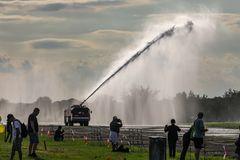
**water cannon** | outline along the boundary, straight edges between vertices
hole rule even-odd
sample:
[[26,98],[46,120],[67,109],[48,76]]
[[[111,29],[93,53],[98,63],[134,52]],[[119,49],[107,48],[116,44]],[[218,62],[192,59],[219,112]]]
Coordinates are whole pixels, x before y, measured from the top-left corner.
[[147,43],[142,49],[138,51],[134,54],[123,64],[114,72],[107,78],[94,90],[88,96],[80,105],[81,106],[93,95],[104,85],[119,72],[124,68],[130,64],[130,63],[134,61],[141,55],[146,51],[151,48],[152,45],[156,44],[157,41],[158,43],[161,39],[174,36],[175,30],[183,29],[187,29],[189,34],[193,29],[193,27],[194,23],[191,21],[187,21],[187,23],[183,26],[179,27],[175,27],[175,25],[169,29],[162,33],[161,33],[158,35],[152,40],[148,42]]

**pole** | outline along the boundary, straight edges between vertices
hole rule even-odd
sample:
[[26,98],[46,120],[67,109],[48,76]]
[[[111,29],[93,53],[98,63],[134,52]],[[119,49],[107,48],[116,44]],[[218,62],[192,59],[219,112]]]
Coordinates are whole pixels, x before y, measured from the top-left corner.
[[45,139],[44,141],[44,147],[45,151],[47,151],[47,147]]

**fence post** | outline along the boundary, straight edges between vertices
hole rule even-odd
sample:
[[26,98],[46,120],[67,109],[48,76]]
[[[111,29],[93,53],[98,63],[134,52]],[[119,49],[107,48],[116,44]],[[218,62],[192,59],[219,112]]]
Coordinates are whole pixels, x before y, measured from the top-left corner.
[[156,136],[151,136],[153,137],[149,137],[149,160],[166,160],[166,138],[164,138]]
[[47,147],[45,139],[44,141],[44,147],[45,151],[47,151]]
[[131,128],[127,129],[129,130],[129,141],[131,147],[132,144],[132,137]]

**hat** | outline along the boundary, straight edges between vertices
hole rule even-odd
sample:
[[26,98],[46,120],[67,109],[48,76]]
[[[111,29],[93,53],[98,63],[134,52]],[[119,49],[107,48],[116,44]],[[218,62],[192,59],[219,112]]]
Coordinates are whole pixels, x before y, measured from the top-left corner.
[[13,114],[8,114],[7,116],[7,120],[10,120],[13,116]]

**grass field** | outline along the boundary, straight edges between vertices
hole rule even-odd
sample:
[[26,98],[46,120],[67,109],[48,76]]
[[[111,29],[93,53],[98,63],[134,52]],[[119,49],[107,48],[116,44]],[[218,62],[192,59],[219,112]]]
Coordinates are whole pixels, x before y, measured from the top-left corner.
[[[130,148],[131,152],[129,153],[116,153],[111,152],[111,147],[110,147],[106,144],[102,144],[91,142],[87,143],[87,144],[80,140],[76,140],[74,141],[70,140],[66,140],[62,142],[55,142],[47,137],[41,137],[39,147],[37,153],[40,158],[44,160],[148,160],[148,150],[143,148],[132,147]],[[8,160],[9,158],[10,153],[11,149],[11,144],[9,143],[4,143],[2,140],[0,143],[0,160]],[[28,139],[29,138],[25,138],[23,144],[23,160],[28,160],[33,159],[28,157],[27,158]],[[215,160],[222,159],[222,157],[209,157],[206,159],[211,160]],[[47,151],[45,151],[44,146],[44,140],[46,141],[47,147]],[[18,156],[16,152],[15,159],[17,160]],[[177,158],[175,159],[179,159],[179,154],[177,154]],[[188,160],[190,159],[190,154],[188,154]],[[191,159],[194,159],[192,153],[191,155]],[[0,138],[3,139],[3,135],[0,135]]]

